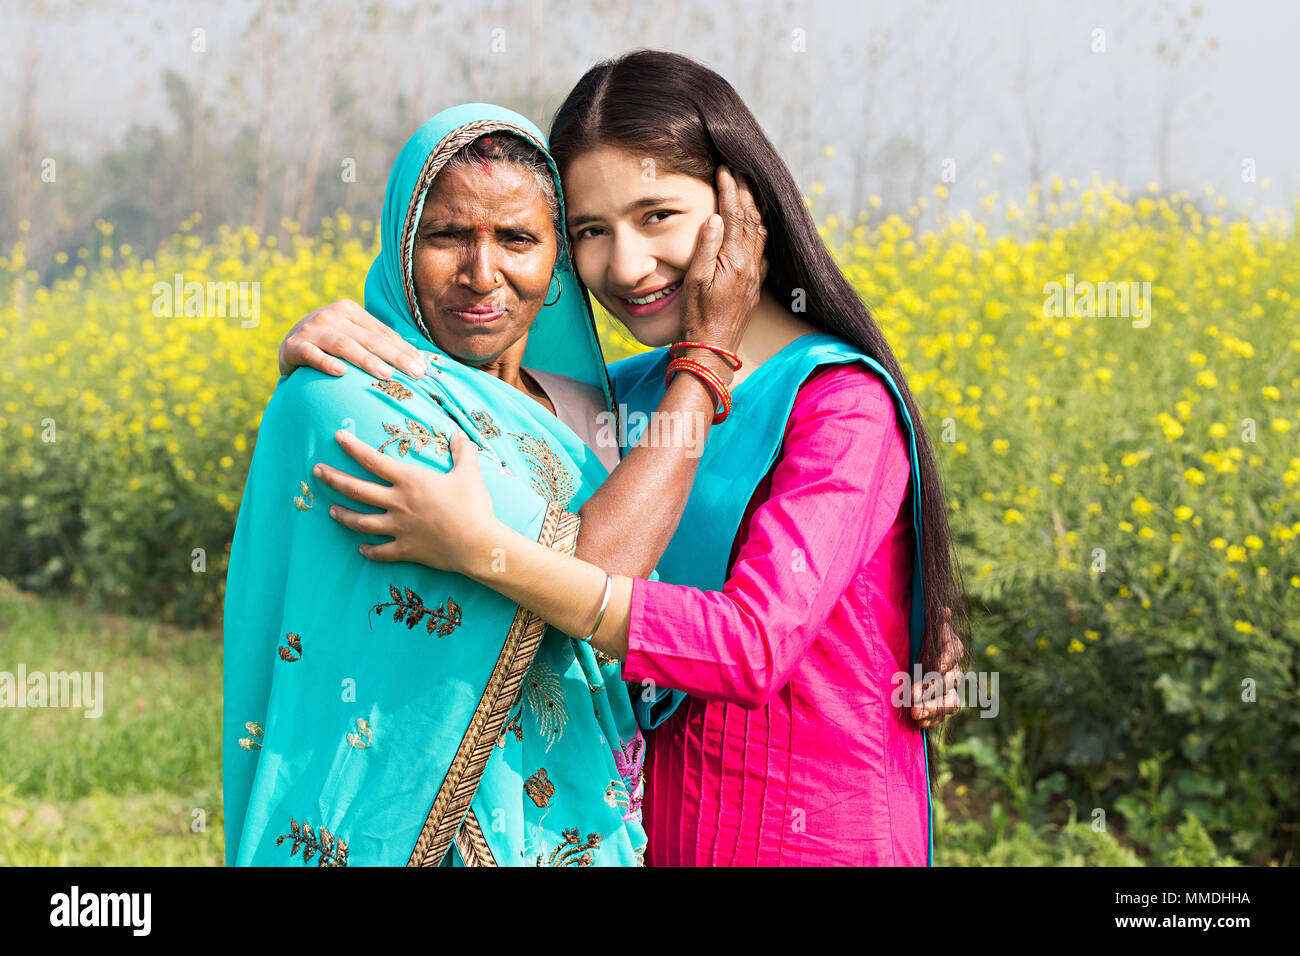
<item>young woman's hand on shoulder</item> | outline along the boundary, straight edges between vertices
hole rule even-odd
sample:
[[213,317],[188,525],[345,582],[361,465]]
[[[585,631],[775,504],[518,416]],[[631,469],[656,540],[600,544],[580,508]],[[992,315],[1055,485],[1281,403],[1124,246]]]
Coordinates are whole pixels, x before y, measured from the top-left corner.
[[393,371],[389,363],[418,379],[427,369],[427,364],[418,350],[395,331],[367,312],[360,304],[348,299],[341,299],[309,314],[292,327],[279,347],[279,366],[281,375],[290,374],[295,367],[307,366],[331,375],[342,375],[345,370],[341,358],[379,379],[389,379]]

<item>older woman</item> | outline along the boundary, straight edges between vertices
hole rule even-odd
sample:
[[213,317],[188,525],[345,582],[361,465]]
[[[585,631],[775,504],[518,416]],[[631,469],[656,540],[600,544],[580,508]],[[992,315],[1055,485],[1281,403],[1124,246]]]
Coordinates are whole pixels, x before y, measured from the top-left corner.
[[[377,379],[352,366],[336,377],[307,369],[280,382],[264,414],[233,542],[226,596],[223,763],[228,863],[244,865],[633,865],[643,861],[646,839],[640,823],[643,744],[615,666],[592,648],[549,629],[542,618],[470,579],[410,563],[374,563],[358,552],[356,535],[328,517],[361,473],[341,442],[366,441],[389,460],[436,472],[450,469],[449,435],[471,435],[498,520],[549,549],[572,554],[585,506],[619,454],[590,432],[595,409],[611,410],[610,391],[587,298],[557,238],[564,217],[557,176],[538,129],[518,114],[482,103],[446,110],[425,124],[404,147],[390,174],[382,219],[382,248],[366,281],[365,306],[426,360],[430,374]],[[711,282],[710,326],[693,330],[704,340],[733,343],[758,291],[755,275],[749,283]],[[699,381],[683,377],[660,408],[707,432],[713,398]]]

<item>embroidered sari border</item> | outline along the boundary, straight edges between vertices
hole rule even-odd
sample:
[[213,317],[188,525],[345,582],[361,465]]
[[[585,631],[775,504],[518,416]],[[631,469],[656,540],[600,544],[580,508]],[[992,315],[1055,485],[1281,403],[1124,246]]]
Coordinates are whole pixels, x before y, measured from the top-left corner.
[[[532,662],[547,626],[542,618],[521,606],[517,610],[487,684],[435,799],[408,861],[408,866],[436,866],[440,862],[467,816],[473,797],[506,718],[518,697],[524,676]],[[565,554],[574,554],[581,518],[552,501],[547,507],[538,539],[539,543]],[[479,827],[477,836],[487,844]]]
[[464,823],[456,833],[455,844],[462,859],[467,867],[496,867],[497,863],[488,844],[474,811],[470,809],[467,813]]

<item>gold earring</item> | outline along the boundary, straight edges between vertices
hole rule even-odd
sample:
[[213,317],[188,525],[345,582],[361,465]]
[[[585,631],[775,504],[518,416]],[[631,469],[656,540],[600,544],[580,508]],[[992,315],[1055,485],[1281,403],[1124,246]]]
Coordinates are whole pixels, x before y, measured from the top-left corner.
[[559,300],[562,294],[562,281],[558,274],[553,274],[553,279],[557,285],[556,297],[554,301],[548,302],[544,302],[544,306],[550,306],[556,304]]

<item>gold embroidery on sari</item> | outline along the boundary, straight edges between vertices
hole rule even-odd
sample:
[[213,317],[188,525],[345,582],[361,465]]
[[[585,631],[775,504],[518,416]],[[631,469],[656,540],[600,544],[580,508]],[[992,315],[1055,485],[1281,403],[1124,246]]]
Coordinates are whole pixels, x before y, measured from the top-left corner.
[[374,380],[372,385],[395,399],[400,401],[414,397],[414,392],[399,382],[392,380]]
[[[524,674],[531,664],[547,628],[545,620],[519,606],[505,639],[493,670],[409,858],[407,866],[435,866],[441,861],[458,830],[501,733],[502,726],[519,697]],[[552,504],[547,508],[538,542],[567,555],[575,551],[581,517]]]
[[446,453],[449,448],[449,437],[435,427],[431,430],[422,424],[408,418],[405,420],[406,430],[390,423],[381,423],[383,428],[391,437],[378,447],[381,453],[392,443],[398,442],[398,456],[406,456],[413,443],[417,451],[421,451],[431,443],[439,453]]
[[606,666],[614,664],[619,664],[620,660],[604,653],[598,650],[593,649],[595,654],[595,658],[599,666]]
[[280,658],[287,662],[295,662],[301,659],[303,651],[302,642],[300,636],[290,631],[284,639],[288,646],[278,648]]
[[363,749],[369,747],[373,736],[372,731],[367,721],[363,718],[357,718],[355,723],[358,729],[359,733],[347,733],[347,740],[350,746],[354,748]]
[[540,808],[548,807],[551,799],[555,793],[555,786],[548,778],[546,768],[540,768],[524,782],[524,788],[526,795]]
[[263,729],[259,723],[252,721],[248,721],[244,726],[251,736],[239,739],[238,743],[241,748],[250,751],[261,749],[261,740],[264,735]]
[[293,844],[290,854],[291,857],[297,854],[300,848],[304,848],[302,856],[304,864],[310,862],[313,856],[319,853],[318,867],[347,867],[348,847],[346,841],[334,837],[327,828],[321,827],[319,837],[314,833],[311,826],[305,822],[300,825],[291,815],[291,833],[279,836],[276,842],[277,848],[287,838],[292,838]]
[[531,459],[529,463],[533,476],[530,482],[539,495],[549,502],[565,507],[575,494],[573,478],[545,440],[529,434],[511,433],[522,452]]
[[300,480],[300,489],[302,494],[294,498],[296,508],[301,511],[311,510],[313,503],[313,496],[306,482]]
[[523,708],[521,706],[519,711],[512,717],[510,721],[501,731],[498,737],[497,746],[503,748],[506,746],[506,734],[513,732],[517,742],[522,742],[523,732],[522,726],[520,722],[522,718]]
[[404,594],[390,584],[390,594],[393,601],[377,604],[374,608],[374,613],[382,614],[387,606],[397,607],[393,617],[393,622],[401,622],[404,616],[407,629],[413,629],[423,618],[427,614],[429,618],[426,629],[431,634],[437,633],[438,638],[451,634],[462,622],[462,610],[450,596],[446,601],[445,606],[440,604],[436,609],[430,609],[425,606],[421,597],[408,587],[404,589]]
[[450,417],[452,417],[442,397],[437,392],[427,389],[424,393],[444,411]]
[[458,424],[456,416],[453,412],[452,408],[449,408],[442,396],[431,388],[424,393],[436,403],[449,419]]
[[[599,848],[602,837],[599,833],[588,833],[585,842],[580,841],[579,832],[576,827],[563,831],[564,842],[556,846],[546,864],[552,867],[563,866],[590,866],[594,864],[594,851]],[[543,865],[544,855],[539,855],[537,862],[539,866]]]
[[501,433],[500,429],[494,424],[489,414],[485,411],[474,411],[469,413],[471,419],[485,438],[492,438],[499,437]]
[[626,781],[611,779],[605,791],[604,798],[606,805],[612,808],[622,807],[626,810],[629,805],[629,796]]
[[532,713],[540,734],[551,737],[547,750],[561,737],[568,718],[562,681],[546,663],[537,660],[526,674],[522,692],[523,700]]

